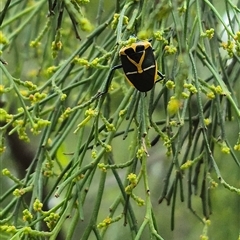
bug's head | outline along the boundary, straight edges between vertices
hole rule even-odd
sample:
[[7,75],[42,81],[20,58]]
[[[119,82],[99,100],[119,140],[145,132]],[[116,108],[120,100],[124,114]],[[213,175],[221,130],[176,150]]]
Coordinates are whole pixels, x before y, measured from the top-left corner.
[[133,43],[129,46],[127,46],[120,49],[119,55],[122,56],[126,56],[134,60],[135,62],[139,62],[143,54],[147,48],[151,47],[151,46],[150,42],[146,41],[142,41],[140,42]]
[[145,51],[145,46],[143,45],[136,45],[135,48],[131,46],[130,47],[125,49],[124,52],[126,55],[130,56],[132,55],[141,53]]

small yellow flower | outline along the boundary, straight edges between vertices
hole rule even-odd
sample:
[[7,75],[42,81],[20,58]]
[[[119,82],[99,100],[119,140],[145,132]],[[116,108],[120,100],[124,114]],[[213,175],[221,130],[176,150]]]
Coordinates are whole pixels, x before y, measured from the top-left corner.
[[179,110],[181,106],[181,101],[178,99],[174,97],[171,97],[170,101],[169,101],[167,106],[167,110],[170,115],[176,114]]
[[214,92],[210,91],[212,92],[209,92],[205,95],[210,99],[214,99],[215,97],[215,96]]
[[188,160],[183,164],[182,164],[180,168],[181,170],[185,170],[192,166],[193,165],[193,161],[189,160]]
[[9,41],[5,35],[4,35],[2,31],[0,31],[0,44],[6,45],[10,42]]
[[33,204],[33,207],[34,211],[39,212],[42,210],[43,204],[44,203],[41,203],[39,199],[36,199]]
[[211,119],[207,118],[205,118],[204,121],[205,125],[207,126],[211,124]]
[[234,147],[235,152],[236,151],[240,151],[240,142],[238,145],[237,143]]
[[83,31],[88,32],[92,31],[93,27],[89,20],[86,18],[82,17],[79,21],[80,27]]
[[210,39],[212,39],[214,35],[214,29],[212,28],[208,30],[206,30],[206,32],[201,34],[202,37],[206,37]]
[[136,184],[137,182],[137,178],[136,174],[132,173],[130,173],[127,177],[127,178],[131,183]]
[[89,108],[91,109],[86,110],[85,112],[85,116],[88,116],[93,117],[97,116],[98,112],[96,110]]
[[229,148],[226,146],[222,146],[221,148],[221,152],[226,154],[230,154],[230,148]]
[[24,222],[28,221],[28,222],[32,220],[33,216],[28,209],[24,209],[26,210],[23,210],[23,220]]

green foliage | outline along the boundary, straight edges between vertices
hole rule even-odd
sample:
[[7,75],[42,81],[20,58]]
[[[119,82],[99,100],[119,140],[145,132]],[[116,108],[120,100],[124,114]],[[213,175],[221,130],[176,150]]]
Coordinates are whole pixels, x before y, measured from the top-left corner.
[[[240,112],[239,108],[240,94],[239,74],[240,54],[240,1],[167,1],[131,0],[117,1],[43,0],[33,1],[4,0],[0,7],[0,123],[1,182],[0,203],[0,239],[7,239],[134,239],[237,239],[239,215],[240,173]],[[159,70],[165,74],[165,78],[155,84],[154,89],[147,93],[140,93],[126,82],[122,70],[110,71],[119,61],[119,49],[139,40],[151,40]],[[17,160],[29,149],[34,150],[31,161],[25,164],[25,159]],[[27,168],[25,173],[18,169],[23,165]],[[13,137],[17,141],[17,145],[12,144]],[[101,94],[108,87],[108,93]],[[12,166],[8,163],[11,157]]]

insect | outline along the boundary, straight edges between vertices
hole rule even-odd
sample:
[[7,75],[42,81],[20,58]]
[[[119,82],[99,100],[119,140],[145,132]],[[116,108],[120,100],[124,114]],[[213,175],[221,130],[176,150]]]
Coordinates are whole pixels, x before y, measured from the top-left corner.
[[124,72],[125,76],[129,83],[135,87],[138,91],[142,92],[146,92],[151,90],[154,86],[159,75],[161,80],[165,77],[161,72],[157,70],[157,65],[151,44],[149,41],[138,41],[140,42],[133,43],[129,46],[124,47],[120,49],[119,54],[121,62],[121,65],[117,65],[112,68],[108,76],[106,87],[104,91],[98,94],[98,96],[104,94],[108,91],[108,87],[111,80],[111,76],[116,69],[122,68]]
[[157,79],[157,75],[159,75],[161,79],[165,78],[163,74],[157,70],[157,65],[153,51],[152,47],[149,41],[138,41],[140,42],[133,43],[129,46],[121,48],[119,52],[123,70],[127,79],[137,90],[141,92],[145,92],[150,91],[153,87]]

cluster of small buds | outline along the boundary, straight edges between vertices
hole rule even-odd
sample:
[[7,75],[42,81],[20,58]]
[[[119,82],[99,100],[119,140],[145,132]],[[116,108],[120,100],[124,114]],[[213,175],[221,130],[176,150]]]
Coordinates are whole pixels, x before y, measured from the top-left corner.
[[210,188],[213,189],[217,188],[218,187],[218,183],[215,181],[211,180],[210,183]]
[[238,31],[235,35],[234,40],[239,43],[240,43],[240,31]]
[[45,93],[36,92],[35,94],[30,94],[29,96],[29,100],[30,100],[32,104],[37,103],[44,99],[45,97],[46,99],[47,94]]
[[2,31],[0,31],[0,44],[6,45],[10,42],[9,41],[5,35],[4,35]]
[[124,110],[120,110],[119,113],[119,117],[124,117],[127,111],[126,109],[122,109]]
[[4,85],[0,84],[0,94],[1,94],[5,93],[6,89]]
[[234,41],[232,41],[228,40],[227,42],[223,42],[221,43],[221,47],[225,50],[226,50],[229,56],[229,57],[233,57],[234,51]]
[[197,93],[197,89],[196,88],[193,84],[185,83],[184,86],[185,90],[186,89],[193,94],[196,94]]
[[214,86],[216,85],[212,85],[208,87],[209,90],[202,89],[202,91],[206,94],[207,98],[211,100],[214,99],[215,99],[217,93],[217,95],[224,95],[224,92],[221,86],[220,85]]
[[208,240],[209,239],[208,236],[204,235],[200,235],[200,240]]
[[81,122],[78,124],[76,130],[73,132],[76,133],[79,131],[80,127],[81,128],[89,122],[91,118],[96,117],[98,115],[98,111],[94,109],[91,108],[87,110],[86,109],[85,114],[86,118]]
[[143,146],[142,148],[141,146],[140,150],[139,148],[136,154],[137,159],[139,159],[139,160],[143,158],[146,154],[146,152]]
[[65,101],[67,97],[67,94],[61,93],[60,94],[60,101]]
[[25,142],[29,142],[30,140],[26,132],[26,126],[24,120],[20,119],[19,120],[15,120],[12,125],[13,125],[14,129],[16,129],[18,134],[19,139],[25,141]]
[[145,201],[141,198],[132,193],[131,195],[132,199],[136,201],[139,207],[140,206],[144,206],[145,205]]
[[174,81],[170,80],[168,80],[165,85],[166,85],[167,88],[170,89],[170,90],[175,88],[175,84]]
[[109,121],[101,114],[100,113],[101,119],[102,119],[104,124],[105,124],[107,131],[110,132],[116,131],[116,129],[114,125],[115,124],[109,123]]
[[166,148],[171,148],[171,141],[167,135],[165,135],[162,139],[164,143],[164,146],[168,147]]
[[73,180],[74,183],[75,181],[75,183],[80,181],[80,180],[84,178],[85,175],[84,174],[80,174],[76,176]]
[[90,108],[91,109],[87,109],[85,112],[85,116],[94,117],[96,117],[98,115],[98,111],[94,109]]
[[132,173],[130,173],[127,177],[128,181],[129,179],[130,184],[125,188],[125,192],[133,198],[133,200],[135,200],[139,206],[143,206],[145,205],[145,201],[141,198],[132,193],[133,189],[137,186],[139,180],[138,179],[136,174]]
[[172,148],[171,147],[167,147],[167,149],[166,156],[169,157],[172,155]]
[[211,224],[211,221],[208,219],[204,219],[204,223],[208,226],[212,225]]
[[134,185],[129,185],[125,187],[125,190],[126,194],[130,195],[131,194],[134,187],[132,186]]
[[[19,85],[24,87],[28,89],[29,91],[33,91],[37,89],[37,85],[33,84],[33,82],[29,81],[23,81],[19,79],[14,79],[15,83],[19,84]],[[23,95],[26,96],[25,92]]]
[[208,226],[210,226],[211,222],[209,219],[203,219],[205,225],[203,230],[203,234],[201,235],[200,236],[200,240],[208,240],[209,238],[207,235]]
[[102,221],[102,222],[97,225],[97,228],[104,228],[108,226],[112,223],[112,218],[108,217],[106,218]]
[[192,160],[188,160],[183,164],[182,164],[180,168],[181,170],[185,170],[191,167],[194,163]]
[[177,127],[179,125],[177,121],[173,120],[171,120],[170,122],[169,120],[169,125],[172,127]]
[[91,157],[94,159],[96,159],[98,155],[97,156],[97,151],[94,147],[94,149],[92,149],[91,153]]
[[167,54],[172,55],[176,53],[177,53],[177,48],[173,45],[166,45],[164,48],[164,49],[166,53]]
[[224,94],[223,89],[222,90],[221,86],[217,85],[219,86],[215,86],[214,89],[214,91],[218,94],[222,94],[220,95]]
[[133,173],[130,173],[127,177],[127,178],[132,185],[136,186],[138,181],[137,179],[137,175]]
[[16,183],[21,184],[21,183],[20,179],[19,179],[12,174],[9,169],[5,168],[2,170],[2,172],[3,176],[7,176],[8,177]]
[[235,47],[236,52],[239,57],[240,55],[240,31],[238,31],[235,35],[234,39],[235,41],[236,46]]
[[106,128],[108,132],[112,132],[116,131],[116,130],[115,126],[111,123],[107,123],[109,124],[106,124]]
[[33,208],[35,210],[33,211],[40,212],[42,211],[43,203],[41,203],[39,199],[36,199],[33,204]]
[[10,122],[13,118],[13,115],[12,114],[8,114],[3,108],[0,108],[0,120],[2,123],[6,122],[6,123]]
[[179,11],[180,16],[184,14],[186,11],[186,7],[184,5],[178,8],[178,13]]
[[100,65],[99,62],[101,61],[100,58],[96,57],[98,58],[93,59],[90,64],[90,66],[95,67],[95,68],[99,66]]
[[215,98],[215,95],[213,91],[210,91],[206,93],[207,98],[211,100]]
[[3,137],[0,143],[0,154],[4,153],[6,151],[6,147],[3,142],[4,142],[3,139]]
[[230,39],[226,42],[222,42],[220,46],[225,50],[226,50],[229,56],[229,57],[233,57],[234,53],[234,49],[235,50],[237,55],[240,56],[240,31],[238,31],[233,38],[233,41],[230,40]]
[[55,40],[54,40],[51,45],[52,55],[53,58],[57,58],[55,57],[57,56],[59,51],[61,50],[63,45],[62,44],[61,39],[62,35],[61,33],[61,29],[60,29],[58,30],[57,31],[55,36]]
[[84,66],[89,67],[90,65],[89,61],[88,60],[83,58],[75,57],[73,61],[74,63],[80,65],[80,66]]
[[234,147],[235,152],[236,151],[240,151],[240,143],[237,143]]
[[125,41],[121,42],[121,46],[130,46],[132,44],[137,42],[137,38],[132,36],[130,38]]
[[202,37],[206,37],[210,39],[212,39],[214,35],[214,30],[215,29],[211,28],[205,31],[205,32],[201,34]]
[[53,165],[54,167],[54,161],[52,160],[47,160],[44,165],[43,168],[43,170],[42,171],[44,176],[46,177],[50,177],[54,176]]
[[31,186],[28,187],[19,189],[15,189],[13,192],[13,195],[17,197],[21,197],[23,195],[27,192],[28,192],[32,191],[33,187]]
[[20,128],[17,129],[17,130],[19,138],[19,139],[24,141],[25,142],[30,142],[30,138],[28,136],[26,132],[26,128],[24,127]]
[[82,31],[89,32],[91,32],[93,28],[93,26],[87,18],[83,17],[82,16],[79,20],[79,25]]
[[26,222],[31,222],[32,218],[33,220],[33,215],[31,213],[28,209],[24,209],[26,210],[23,210],[23,221]]
[[87,68],[91,67],[94,68],[102,68],[100,69],[106,68],[106,66],[101,64],[104,60],[108,60],[112,54],[111,52],[107,52],[107,53],[102,56],[103,57],[97,58],[99,57],[94,58],[91,62],[86,59],[77,57],[75,57],[73,61],[76,65],[77,64],[81,66],[85,66]]
[[103,171],[104,172],[106,172],[107,171],[106,166],[104,163],[98,163],[98,165],[97,165],[99,169]]
[[125,188],[125,192],[130,195],[131,193],[132,195],[132,190],[137,186],[138,180],[136,174],[132,173],[130,173],[127,178],[129,180],[130,184]]
[[230,148],[228,147],[224,144],[222,144],[221,148],[221,152],[225,154],[230,154]]
[[0,84],[0,95],[4,93],[10,92],[13,88],[12,86],[7,86]]
[[164,31],[157,31],[153,33],[154,38],[158,41],[160,41],[164,43],[164,44],[168,44],[168,40],[163,37]]
[[31,91],[36,90],[37,89],[37,85],[34,84],[30,81],[25,81],[24,84],[24,86],[30,90]]
[[58,122],[62,122],[69,117],[69,116],[72,112],[72,110],[69,106],[61,115],[58,120]]
[[40,133],[42,128],[46,127],[46,126],[50,125],[51,122],[50,121],[38,118],[34,121],[36,122],[33,124],[31,129],[30,129],[32,133],[36,135]]
[[2,225],[1,224],[0,229],[2,232],[11,233],[16,233],[17,230],[15,226],[13,225]]
[[52,67],[48,67],[46,71],[47,75],[51,75],[56,72],[59,67],[57,66],[50,66]]
[[11,174],[10,170],[6,168],[2,170],[3,177],[4,176],[10,176]]
[[181,95],[183,99],[188,99],[190,96],[190,94],[186,92],[182,92]]
[[[112,29],[116,29],[117,27],[120,15],[120,14],[115,13],[113,19],[111,23],[111,27]],[[129,21],[128,17],[124,16],[123,19],[123,23],[124,25],[128,25],[128,21]]]
[[34,48],[38,48],[41,44],[42,43],[38,40],[34,40],[36,41],[31,41],[29,45],[30,47]]
[[108,144],[103,143],[102,146],[103,147],[104,147],[106,152],[112,152],[112,146]]
[[52,230],[55,226],[57,222],[60,217],[59,214],[55,213],[50,213],[50,215],[48,217],[44,218],[44,220],[46,223],[49,229]]
[[52,54],[53,58],[55,58],[60,50],[62,49],[62,43],[59,39],[58,41],[53,41],[51,45]]

